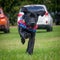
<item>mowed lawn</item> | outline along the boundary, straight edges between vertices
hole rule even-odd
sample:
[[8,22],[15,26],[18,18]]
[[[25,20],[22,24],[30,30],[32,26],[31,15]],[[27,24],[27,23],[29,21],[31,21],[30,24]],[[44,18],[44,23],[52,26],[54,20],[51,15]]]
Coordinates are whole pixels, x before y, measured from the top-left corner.
[[6,34],[5,34],[2,32],[0,32],[0,60],[60,60],[60,26],[55,26],[54,25],[53,30],[52,32],[46,32],[46,30],[37,30],[36,36],[35,40],[36,38],[35,42],[34,51],[33,55],[29,55],[25,53],[27,46],[28,42],[28,38],[26,41],[24,45],[22,45],[19,34],[18,35],[18,31],[17,27],[10,27],[10,33]]

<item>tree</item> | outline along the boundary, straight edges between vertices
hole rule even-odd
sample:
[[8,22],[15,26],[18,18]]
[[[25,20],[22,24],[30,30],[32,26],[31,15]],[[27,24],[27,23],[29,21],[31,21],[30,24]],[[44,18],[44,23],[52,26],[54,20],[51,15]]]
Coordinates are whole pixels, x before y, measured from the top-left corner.
[[53,11],[55,12],[56,10],[60,10],[60,0],[0,0],[0,5],[3,9],[5,13],[5,14],[9,15],[10,21],[11,24],[14,25],[16,24],[17,20],[17,15],[19,11],[20,7],[28,4],[45,4],[50,12]]

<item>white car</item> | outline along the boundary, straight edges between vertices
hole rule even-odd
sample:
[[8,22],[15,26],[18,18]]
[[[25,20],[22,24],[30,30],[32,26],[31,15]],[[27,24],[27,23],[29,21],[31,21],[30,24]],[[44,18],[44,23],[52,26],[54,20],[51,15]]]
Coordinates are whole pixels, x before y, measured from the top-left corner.
[[[53,27],[52,29],[53,25],[53,20],[51,16],[47,10],[46,6],[44,5],[26,5],[22,7],[19,12],[19,14],[20,16],[23,11],[25,7],[28,11],[36,13],[38,18],[37,25],[38,25],[38,29],[46,29],[48,31],[52,31]],[[18,19],[19,21],[19,17],[18,15]]]

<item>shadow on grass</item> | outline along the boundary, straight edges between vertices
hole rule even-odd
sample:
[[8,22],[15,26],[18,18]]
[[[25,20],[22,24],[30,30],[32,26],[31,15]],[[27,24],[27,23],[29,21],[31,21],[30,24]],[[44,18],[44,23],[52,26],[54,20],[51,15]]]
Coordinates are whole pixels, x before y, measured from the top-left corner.
[[0,32],[0,34],[6,34],[4,32]]
[[47,33],[47,31],[45,30],[37,30],[36,34],[37,33]]
[[0,35],[5,34],[10,34],[8,33],[0,32]]

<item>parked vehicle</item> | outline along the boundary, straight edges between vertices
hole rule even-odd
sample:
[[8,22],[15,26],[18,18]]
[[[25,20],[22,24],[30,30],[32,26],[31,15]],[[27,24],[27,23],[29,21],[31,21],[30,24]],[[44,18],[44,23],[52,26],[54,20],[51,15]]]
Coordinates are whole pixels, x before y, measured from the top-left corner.
[[[19,14],[22,15],[20,13],[25,11],[23,11],[25,7],[28,11],[33,12],[37,14],[38,19],[37,26],[38,24],[38,29],[46,29],[48,31],[52,31],[53,29],[53,20],[51,16],[47,10],[46,6],[44,5],[26,5],[24,6],[20,9]],[[18,18],[19,20],[19,17]]]
[[9,33],[10,32],[9,27],[9,19],[4,13],[2,8],[0,8],[0,31],[4,31],[4,33]]
[[55,14],[55,24],[58,25],[60,24],[60,11],[57,11]]

